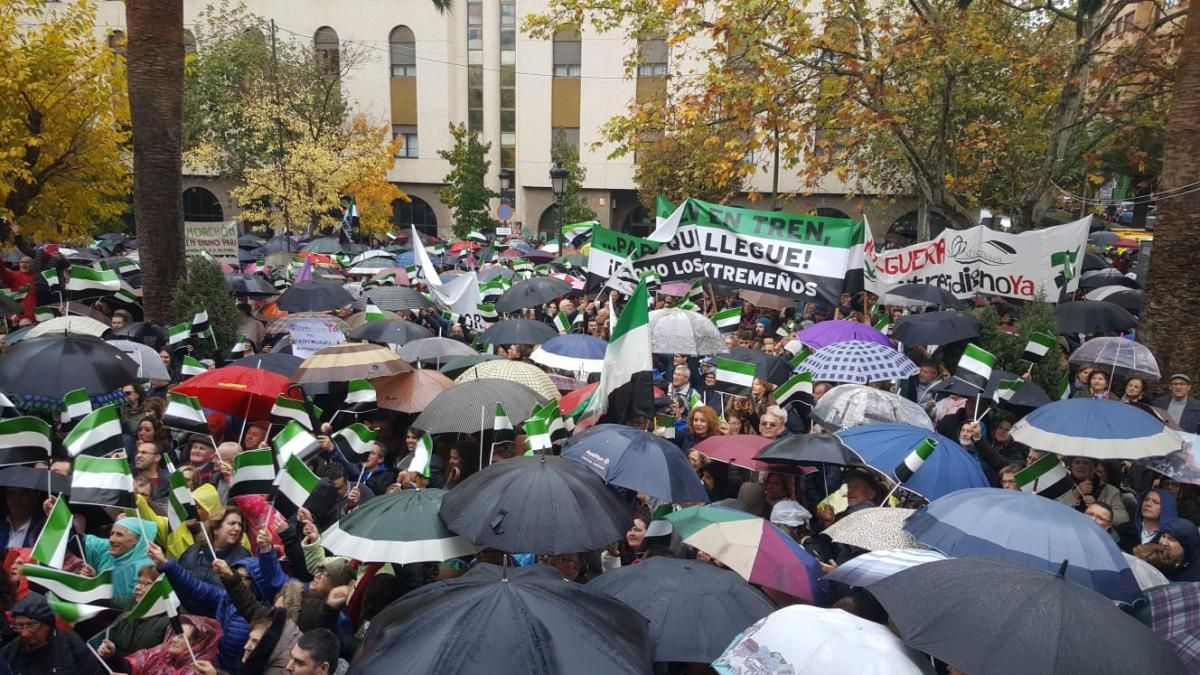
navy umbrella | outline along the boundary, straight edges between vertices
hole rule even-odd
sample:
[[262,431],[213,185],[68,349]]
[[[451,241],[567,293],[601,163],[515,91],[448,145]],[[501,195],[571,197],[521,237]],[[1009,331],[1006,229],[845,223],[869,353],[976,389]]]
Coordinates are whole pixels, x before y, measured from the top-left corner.
[[[415,673],[454,673],[458,675],[492,675],[496,673],[521,673],[525,675],[557,675],[561,673],[652,673],[652,645],[646,619],[625,604],[577,584],[564,581],[551,567],[540,565],[509,570],[482,563],[462,577],[421,587],[387,607],[373,618],[351,672],[355,675],[394,675],[399,670]],[[444,501],[460,490],[462,486],[446,494]]]
[[978,459],[952,440],[929,430],[905,424],[888,423],[863,425],[839,432],[837,436],[867,464],[896,481],[895,468],[902,464],[915,447],[927,438],[934,438],[938,443],[937,449],[904,484],[906,488],[932,500],[965,488],[984,487],[990,485]]
[[[548,554],[566,554],[597,550],[621,540],[630,523],[630,514],[624,503],[589,469],[574,461],[554,456],[539,455],[514,458],[495,463],[466,479],[443,497],[440,515],[448,528],[480,547],[509,552]],[[420,427],[422,418],[429,413],[429,408],[415,424]]]
[[[1111,601],[1070,581],[1069,567],[1064,580],[1061,561],[1051,573],[1032,571],[1023,566],[999,560],[968,558],[929,562],[899,572],[867,587],[883,606],[905,643],[971,675],[1078,673],[1152,673],[1162,675],[1188,672],[1168,644],[1160,640],[1150,628],[1120,610]],[[1054,502],[1025,494],[1026,500]],[[1101,530],[1091,523],[1089,527],[1107,538]]]
[[934,500],[905,520],[904,529],[921,543],[952,557],[985,557],[998,558],[1041,571],[1056,572],[1066,560],[1065,578],[1119,602],[1131,603],[1142,595],[1133,573],[1120,550],[1108,534],[1083,514],[1054,500],[1024,492],[986,487],[961,490]]
[[562,448],[562,456],[589,468],[607,483],[652,496],[670,503],[707,502],[708,498],[704,485],[686,457],[675,444],[645,431],[622,425],[600,424],[572,437]]
[[505,314],[516,312],[522,309],[541,306],[555,299],[566,295],[572,291],[571,286],[561,280],[547,277],[535,277],[515,284],[507,290],[495,303],[495,307],[498,312]]
[[695,560],[685,560],[659,556],[646,559],[640,563],[604,573],[587,584],[588,590],[607,595],[627,604],[647,619],[656,662],[710,662],[716,659],[737,636],[755,622],[774,611],[774,606],[766,596],[734,572]]
[[524,319],[511,319],[496,323],[487,329],[478,337],[477,342],[493,345],[510,345],[514,344],[529,345],[541,344],[558,335],[554,328],[542,322]]
[[893,326],[892,338],[907,345],[944,345],[958,341],[974,339],[980,335],[980,324],[976,319],[965,313],[954,311],[938,311],[904,316]]
[[327,281],[316,280],[302,282],[295,284],[286,290],[276,302],[278,308],[288,312],[322,312],[336,309],[353,304],[355,298],[338,283]]
[[1051,449],[1058,454],[1083,456],[1098,459],[1138,459],[1166,454],[1183,448],[1183,439],[1157,418],[1136,407],[1117,401],[1082,398],[1056,401],[1039,408],[1013,426],[1012,435],[1015,440],[1030,447]]

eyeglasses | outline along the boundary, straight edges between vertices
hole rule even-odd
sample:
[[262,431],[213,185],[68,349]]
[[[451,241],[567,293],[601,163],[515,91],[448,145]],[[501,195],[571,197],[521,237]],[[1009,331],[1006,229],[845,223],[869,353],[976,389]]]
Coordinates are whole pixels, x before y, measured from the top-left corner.
[[43,626],[46,624],[34,622],[21,622],[10,624],[13,629],[18,632],[23,632],[32,631],[39,627]]
[[773,428],[780,425],[778,423],[765,421],[760,421],[759,426],[765,428]]

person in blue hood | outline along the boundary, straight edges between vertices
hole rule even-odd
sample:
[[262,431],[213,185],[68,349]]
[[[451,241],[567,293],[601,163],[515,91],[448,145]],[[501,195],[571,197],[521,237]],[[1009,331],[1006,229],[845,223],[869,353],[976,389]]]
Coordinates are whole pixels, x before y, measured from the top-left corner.
[[[1137,538],[1133,541],[1131,545],[1146,544],[1157,542],[1160,533],[1164,525],[1178,519],[1177,505],[1175,499],[1167,490],[1156,488],[1147,491],[1142,497],[1137,510],[1133,517]],[[1131,550],[1133,546],[1129,546],[1127,550]]]

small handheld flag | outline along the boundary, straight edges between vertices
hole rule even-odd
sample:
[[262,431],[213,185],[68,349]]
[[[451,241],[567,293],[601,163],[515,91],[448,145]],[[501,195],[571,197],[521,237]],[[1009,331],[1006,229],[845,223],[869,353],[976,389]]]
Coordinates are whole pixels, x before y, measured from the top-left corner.
[[1023,359],[1032,364],[1040,363],[1046,355],[1057,343],[1055,336],[1044,332],[1034,332],[1030,337],[1024,351]]
[[496,404],[494,421],[493,426],[493,437],[495,443],[499,443],[512,442],[515,438],[515,434],[513,425],[502,403],[498,401]]
[[716,312],[712,317],[713,322],[722,334],[736,332],[741,322],[742,310],[736,307]]
[[59,497],[56,501],[32,549],[31,558],[44,565],[61,569],[64,562],[67,545],[72,527],[72,514],[64,498]]
[[1057,455],[1052,453],[1047,454],[1014,475],[1014,479],[1022,491],[1033,493],[1051,499],[1055,499],[1074,488],[1074,482]]
[[414,455],[408,468],[410,472],[417,473],[428,479],[430,475],[433,451],[433,444],[431,436],[426,432],[424,432],[414,448]]
[[900,483],[907,482],[933,453],[939,445],[935,437],[928,437],[918,443],[899,465],[895,466],[894,473]]
[[714,388],[725,393],[741,396],[747,394],[752,386],[757,368],[753,363],[729,359],[718,356],[715,360],[715,366],[716,384]]
[[377,432],[373,431],[361,423],[354,423],[333,434],[332,439],[335,444],[342,452],[345,457],[350,460],[367,455],[373,446],[377,437]]
[[987,387],[996,358],[993,354],[972,343],[967,345],[958,363],[954,376],[982,391]]

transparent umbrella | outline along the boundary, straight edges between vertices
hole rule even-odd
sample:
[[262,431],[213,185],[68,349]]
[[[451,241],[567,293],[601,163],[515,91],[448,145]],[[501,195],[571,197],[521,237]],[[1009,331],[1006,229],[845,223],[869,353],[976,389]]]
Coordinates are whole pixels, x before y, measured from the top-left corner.
[[1158,363],[1150,349],[1139,343],[1119,337],[1100,337],[1086,341],[1069,358],[1072,364],[1091,364],[1109,372],[1110,376],[1119,375],[1126,377],[1139,377],[1152,381],[1160,379],[1161,375]]
[[929,417],[919,405],[897,395],[867,386],[855,384],[843,384],[826,391],[814,408],[813,415],[822,425],[830,430],[846,429],[873,423],[903,423],[933,431],[933,426]]
[[721,353],[728,351],[723,338],[716,326],[710,319],[695,311],[673,308],[652,311],[649,316],[651,339],[651,349],[652,353],[704,356]]

